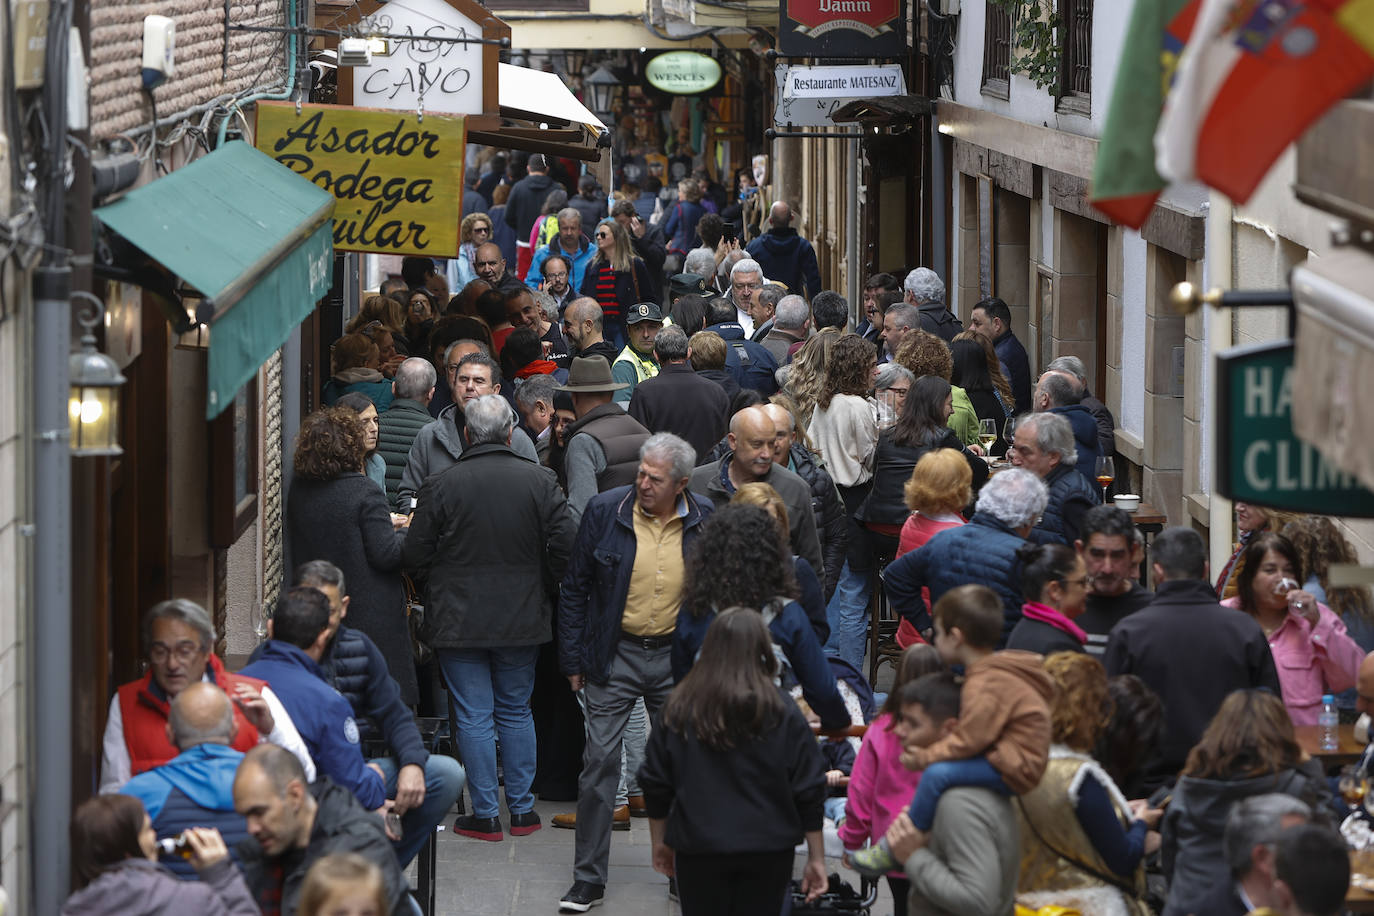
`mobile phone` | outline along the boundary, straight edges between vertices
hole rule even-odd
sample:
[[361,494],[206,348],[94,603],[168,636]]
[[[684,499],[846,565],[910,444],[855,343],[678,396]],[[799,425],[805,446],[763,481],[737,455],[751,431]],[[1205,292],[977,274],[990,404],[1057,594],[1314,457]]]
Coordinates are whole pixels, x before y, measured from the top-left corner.
[[738,235],[738,226],[733,222],[723,222],[722,239],[728,242],[737,240]]
[[388,811],[385,815],[385,819],[386,825],[391,834],[398,840],[403,839],[403,832],[400,816],[393,811]]

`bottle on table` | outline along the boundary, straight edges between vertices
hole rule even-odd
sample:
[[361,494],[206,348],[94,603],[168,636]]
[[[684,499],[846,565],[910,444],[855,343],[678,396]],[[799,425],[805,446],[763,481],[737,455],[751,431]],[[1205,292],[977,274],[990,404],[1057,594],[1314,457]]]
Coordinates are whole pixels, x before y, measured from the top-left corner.
[[1322,708],[1318,718],[1318,722],[1320,733],[1320,746],[1323,751],[1336,751],[1339,747],[1339,733],[1338,729],[1339,719],[1333,694],[1325,694],[1322,698]]

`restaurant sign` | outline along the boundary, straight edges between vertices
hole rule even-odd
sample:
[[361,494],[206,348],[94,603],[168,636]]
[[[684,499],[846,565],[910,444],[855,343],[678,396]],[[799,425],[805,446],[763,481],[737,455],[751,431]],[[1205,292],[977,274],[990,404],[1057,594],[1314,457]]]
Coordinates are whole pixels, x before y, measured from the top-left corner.
[[334,217],[334,245],[336,249],[399,255],[456,256],[459,246],[465,142],[465,117],[407,112],[264,101],[258,104],[256,148],[333,195],[337,201]]
[[869,58],[903,56],[906,51],[906,0],[784,0],[780,5],[779,50],[783,55]]
[[1293,409],[1303,410],[1303,405],[1293,403],[1294,347],[1289,341],[1234,348],[1217,355],[1220,404],[1218,436],[1218,491],[1231,499],[1280,509],[1352,517],[1374,517],[1374,493],[1324,458],[1316,449],[1299,439],[1292,428]]
[[717,61],[706,55],[689,51],[673,51],[653,57],[645,67],[645,78],[649,85],[663,92],[678,95],[689,95],[708,91],[720,82],[723,70]]

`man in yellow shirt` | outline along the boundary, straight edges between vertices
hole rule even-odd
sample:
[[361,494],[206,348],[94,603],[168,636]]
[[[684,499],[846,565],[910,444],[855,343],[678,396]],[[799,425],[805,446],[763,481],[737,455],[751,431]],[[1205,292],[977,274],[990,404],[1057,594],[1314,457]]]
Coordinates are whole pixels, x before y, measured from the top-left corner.
[[611,829],[625,727],[634,703],[642,697],[651,716],[657,712],[673,685],[670,660],[671,642],[682,597],[685,555],[713,507],[709,500],[686,491],[696,455],[690,444],[671,434],[660,432],[642,445],[636,483],[597,494],[586,506],[561,591],[558,626],[559,663],[573,690],[583,690],[586,707],[586,744],[577,805],[574,884],[559,902],[561,912],[585,912],[605,897]]

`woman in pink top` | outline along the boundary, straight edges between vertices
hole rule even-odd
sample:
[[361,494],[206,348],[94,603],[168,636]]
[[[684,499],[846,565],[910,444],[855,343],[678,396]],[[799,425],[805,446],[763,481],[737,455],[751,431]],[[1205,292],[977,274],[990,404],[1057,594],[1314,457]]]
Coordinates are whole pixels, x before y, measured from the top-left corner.
[[[896,557],[919,548],[941,531],[963,525],[966,521],[960,514],[971,498],[971,470],[963,454],[952,449],[938,449],[921,456],[904,488],[905,503],[912,511],[900,530]],[[912,624],[903,617],[896,635],[896,642],[903,648],[925,642]],[[928,613],[931,609],[929,590],[923,587],[922,595]]]
[[[892,821],[908,807],[921,777],[920,771],[907,770],[901,763],[902,744],[893,728],[900,709],[900,694],[904,686],[924,675],[943,670],[943,662],[933,646],[922,644],[906,649],[899,661],[891,690],[878,717],[869,724],[849,778],[845,818],[838,824],[837,833],[848,854],[883,837]],[[906,916],[909,883],[903,872],[893,872],[886,877],[893,895],[893,916]]]
[[1252,538],[1245,549],[1236,596],[1222,602],[1225,606],[1238,608],[1254,617],[1266,634],[1277,669],[1284,700],[1294,725],[1316,725],[1323,693],[1337,693],[1353,686],[1364,654],[1335,613],[1297,585],[1304,579],[1297,552],[1287,537],[1265,531]]

